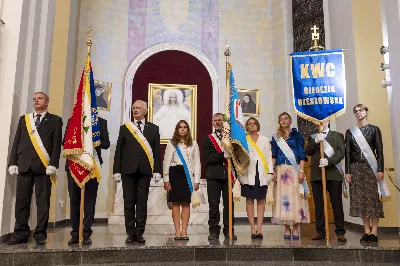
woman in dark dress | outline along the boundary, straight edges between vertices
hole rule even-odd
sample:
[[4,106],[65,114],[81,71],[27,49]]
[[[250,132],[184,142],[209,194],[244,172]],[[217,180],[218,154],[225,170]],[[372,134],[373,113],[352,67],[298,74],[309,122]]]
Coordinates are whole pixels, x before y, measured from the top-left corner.
[[[383,180],[384,176],[383,172],[384,166],[383,145],[381,133],[379,127],[369,124],[367,120],[368,114],[368,107],[362,104],[358,104],[352,109],[357,120],[357,126],[347,130],[345,138],[346,144],[345,164],[346,176],[346,180],[350,185],[350,216],[362,218],[364,226],[365,235],[359,240],[362,242],[378,242],[377,234],[379,218],[384,218],[383,205],[379,198],[377,181]],[[358,130],[362,133],[362,135],[365,139],[372,151],[373,155],[376,159],[377,167],[376,174],[367,160],[365,155],[360,148],[354,136]]]
[[[199,147],[196,141],[192,139],[190,129],[188,123],[184,120],[180,120],[176,125],[173,137],[167,145],[164,156],[163,169],[164,188],[169,192],[168,199],[172,204],[172,216],[175,228],[175,240],[189,240],[187,233],[187,229],[189,221],[190,213],[191,193],[199,189],[200,178],[201,172]],[[187,169],[185,169],[180,156],[183,158],[186,163]],[[181,219],[182,221],[182,231],[181,228]],[[186,170],[189,176],[186,176]],[[182,206],[182,213],[180,210]]]
[[[273,170],[270,140],[266,137],[259,134],[260,124],[256,118],[251,117],[246,122],[245,126],[248,133],[247,137],[249,150],[250,162],[250,166],[242,176],[239,176],[239,180],[242,184],[241,191],[241,195],[246,198],[246,209],[251,229],[251,239],[263,239],[262,229],[265,207],[265,203],[268,185],[269,181],[273,181]],[[254,199],[257,199],[257,231],[254,222]]]

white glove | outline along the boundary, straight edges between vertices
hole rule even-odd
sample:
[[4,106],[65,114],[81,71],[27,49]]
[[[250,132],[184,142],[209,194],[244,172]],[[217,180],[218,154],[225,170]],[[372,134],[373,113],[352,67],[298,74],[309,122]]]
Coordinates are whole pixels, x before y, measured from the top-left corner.
[[119,173],[115,173],[113,176],[114,181],[116,182],[120,182],[121,180],[121,174]]
[[55,174],[57,169],[53,166],[51,166],[49,165],[46,169],[46,175],[53,175]]
[[319,167],[324,167],[328,166],[328,160],[326,158],[322,158],[321,160],[320,158]]
[[8,171],[10,175],[15,175],[15,176],[19,174],[18,170],[18,166],[14,165],[10,165],[12,166],[9,166]]
[[274,175],[272,174],[268,174],[267,177],[267,184],[268,184],[272,181],[274,180]]
[[225,150],[224,151],[224,158],[226,159],[231,158],[231,155],[229,151]]
[[318,133],[315,138],[315,143],[317,143],[317,144],[324,140],[325,139],[325,135],[321,133]]
[[156,184],[160,179],[161,181],[161,174],[157,173],[153,173],[153,178],[156,182],[157,180]]

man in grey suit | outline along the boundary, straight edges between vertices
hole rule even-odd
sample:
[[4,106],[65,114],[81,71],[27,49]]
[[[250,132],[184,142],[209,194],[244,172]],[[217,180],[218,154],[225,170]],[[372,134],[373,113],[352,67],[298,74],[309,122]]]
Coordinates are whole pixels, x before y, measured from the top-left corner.
[[[316,226],[317,233],[312,237],[312,240],[320,240],[325,238],[325,231],[324,208],[322,182],[322,173],[321,168],[325,166],[327,185],[327,190],[329,193],[331,203],[333,210],[335,224],[336,228],[335,232],[337,236],[337,240],[342,242],[346,241],[344,225],[344,215],[342,201],[342,187],[344,176],[340,163],[345,155],[345,143],[343,134],[333,131],[329,129],[329,122],[323,124],[323,132],[310,136],[305,151],[307,155],[311,156],[311,161],[310,165],[311,171],[311,183],[315,206]],[[321,159],[320,152],[320,143],[323,142],[325,151],[324,158]]]

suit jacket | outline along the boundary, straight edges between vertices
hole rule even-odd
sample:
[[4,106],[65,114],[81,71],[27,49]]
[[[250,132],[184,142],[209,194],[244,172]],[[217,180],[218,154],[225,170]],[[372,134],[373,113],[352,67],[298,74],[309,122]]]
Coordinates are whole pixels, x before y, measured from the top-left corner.
[[[108,149],[110,146],[109,134],[107,126],[107,120],[104,119],[98,116],[98,120],[100,129],[100,141],[101,141],[100,145],[95,148],[97,154],[99,159],[100,164],[103,164],[103,161],[101,153],[101,149]],[[65,166],[65,171],[69,171],[69,160],[67,160]],[[65,132],[66,134],[68,127],[69,123],[69,119],[67,125]],[[65,133],[64,136],[62,143],[64,144],[65,137]]]
[[[340,163],[343,159],[345,155],[345,143],[343,134],[335,131],[330,130],[327,135],[325,139],[332,147],[335,152],[333,156],[329,158],[325,153],[324,157],[328,160],[328,166],[325,167],[326,175],[326,180],[343,181],[344,178],[335,165],[335,164]],[[321,158],[320,153],[320,144],[316,144],[314,139],[310,136],[308,140],[308,143],[305,149],[305,153],[311,157],[311,161],[310,165],[311,171],[311,181],[322,180],[322,172],[319,166],[319,162]]]
[[[132,174],[138,172],[147,175],[151,175],[152,171],[146,154],[142,147],[126,126],[122,125],[120,128],[114,159],[113,173],[128,174]],[[153,152],[154,166],[154,173],[161,173],[160,138],[159,127],[152,123],[146,121],[144,126],[143,135],[147,140]]]
[[[30,168],[33,172],[40,173],[45,173],[46,169],[35,150],[26,127],[25,117],[24,115],[20,117],[9,159],[9,166],[17,164],[19,173],[27,172]],[[59,166],[59,160],[61,152],[62,128],[63,123],[61,117],[47,112],[45,116],[42,119],[40,124],[36,129],[50,158],[49,165],[58,168]]]
[[[227,179],[227,175],[225,166],[224,165],[224,154],[223,152],[219,153],[218,152],[211,141],[208,136],[204,139],[203,145],[204,155],[206,163],[206,178],[209,179]],[[218,138],[216,137],[216,138],[218,142]]]

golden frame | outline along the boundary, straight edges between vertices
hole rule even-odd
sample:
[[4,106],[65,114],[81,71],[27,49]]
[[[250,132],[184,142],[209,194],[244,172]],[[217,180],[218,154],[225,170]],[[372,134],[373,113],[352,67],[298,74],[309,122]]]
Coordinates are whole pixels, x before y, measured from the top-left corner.
[[96,88],[96,85],[99,85],[103,87],[105,91],[104,93],[107,93],[107,99],[104,99],[104,96],[103,99],[106,100],[107,106],[106,108],[98,106],[98,110],[109,111],[110,111],[111,99],[112,87],[112,83],[100,81],[99,80],[95,80],[94,83]]
[[[171,90],[190,91],[191,98],[189,104],[183,97],[183,102],[190,106],[190,115],[191,121],[190,126],[192,137],[195,141],[197,134],[197,85],[172,84],[161,84],[149,83],[148,94],[148,118],[147,116],[148,121],[153,123],[155,114],[154,110],[155,106],[155,100],[163,102],[162,98],[160,99],[161,95],[167,90]],[[160,144],[167,144],[173,136],[167,137],[162,135],[160,127]],[[187,94],[182,91],[182,97]],[[173,125],[174,130],[176,125]],[[179,119],[176,123],[180,120]],[[163,104],[160,105],[163,106]]]
[[[259,89],[242,89],[238,88],[237,90],[239,95],[239,98],[242,104],[243,101],[244,103],[243,99],[244,93],[249,93],[251,96],[252,100],[255,104],[255,112],[244,112],[243,108],[242,111],[242,112],[244,116],[258,117],[259,115]],[[255,93],[255,98],[257,99],[254,99],[254,95]]]

